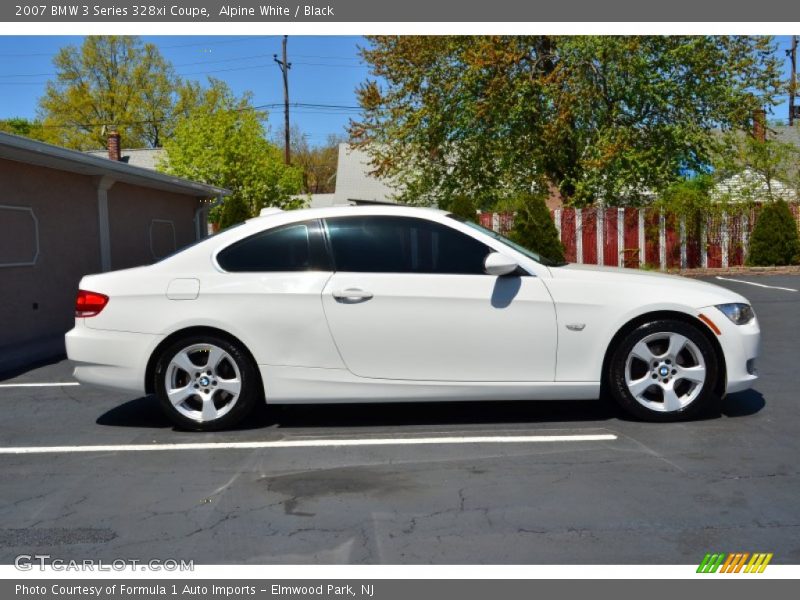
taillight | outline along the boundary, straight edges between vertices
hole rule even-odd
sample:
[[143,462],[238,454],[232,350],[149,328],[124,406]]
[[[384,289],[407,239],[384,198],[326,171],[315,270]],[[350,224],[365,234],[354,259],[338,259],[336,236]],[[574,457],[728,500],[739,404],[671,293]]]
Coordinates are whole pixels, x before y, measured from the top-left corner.
[[79,318],[92,317],[100,313],[107,304],[109,300],[108,296],[99,293],[83,290],[79,290],[76,298],[75,309],[75,317]]

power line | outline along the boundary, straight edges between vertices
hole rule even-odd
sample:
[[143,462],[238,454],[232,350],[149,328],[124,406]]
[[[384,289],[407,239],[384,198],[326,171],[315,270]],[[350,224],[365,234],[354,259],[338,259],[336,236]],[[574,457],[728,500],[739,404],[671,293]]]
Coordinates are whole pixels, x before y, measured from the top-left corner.
[[309,66],[316,66],[337,68],[341,68],[362,69],[368,68],[367,65],[362,64],[358,65],[350,65],[327,63],[299,62],[295,62],[294,64]]
[[212,46],[235,43],[253,40],[262,40],[267,39],[271,36],[249,36],[245,37],[236,37],[232,39],[212,42],[199,42],[186,44],[182,44],[163,46],[159,46],[159,49],[166,49],[201,46]]
[[359,61],[363,60],[359,57],[337,55],[313,55],[295,54],[294,56],[301,58],[326,59],[324,60],[351,60]]
[[273,63],[264,63],[260,64],[238,67],[234,67],[222,69],[212,70],[197,71],[186,73],[178,73],[178,75],[183,76],[195,75],[210,74],[224,72],[241,71],[250,69],[271,67]]
[[[171,65],[175,68],[208,64],[218,63],[235,62],[259,58],[265,58],[273,56],[273,54],[269,53],[267,54],[261,54],[245,56],[233,57],[222,59],[207,60]],[[59,74],[52,72],[48,72],[46,73],[27,73],[5,74],[0,74],[0,78],[35,77],[55,77]],[[246,66],[238,68],[243,69],[249,68]]]
[[[252,68],[257,68],[271,66],[271,62],[267,64],[251,65],[245,66],[211,70],[207,70],[184,73],[177,73],[178,75],[183,76],[233,71],[244,70]],[[22,74],[4,75],[0,75],[0,77],[24,77],[43,76],[56,77],[57,73],[40,73],[38,74],[32,74],[28,75]],[[20,83],[41,84],[46,83],[50,80],[46,81],[34,82],[22,82]],[[205,63],[199,62],[197,63],[188,63],[180,66],[190,66]],[[237,59],[226,60],[223,62],[231,62],[234,60],[244,60],[243,58]],[[15,82],[6,82],[0,81],[0,84],[11,83]],[[266,57],[270,55],[262,55]]]
[[4,74],[0,75],[0,78],[5,78],[28,77],[51,77],[57,74],[50,72],[48,73],[35,73],[13,74]]
[[[167,49],[202,46],[215,46],[236,43],[258,39],[268,39],[269,36],[249,36],[247,37],[238,37],[226,40],[197,42],[185,44],[179,44],[163,46],[158,46],[160,50]],[[0,57],[16,58],[35,57],[52,57],[55,53],[0,53]]]
[[[236,67],[178,73],[176,74],[182,77],[197,75],[203,75],[226,72],[242,71],[250,69],[262,68],[271,66],[271,63],[265,63]],[[4,81],[1,78],[9,78],[43,76],[54,77],[58,75],[54,73],[40,73],[36,74],[18,74],[0,75],[0,81],[0,85],[44,85],[51,80],[18,82]],[[338,65],[318,63],[312,63],[296,62],[295,65],[314,66],[341,68],[366,68],[361,66],[345,65]],[[220,62],[232,62],[240,60],[245,60],[245,58],[233,58],[217,61]],[[179,66],[189,66],[197,64],[206,64],[202,62],[196,63],[187,63]],[[253,58],[270,55],[255,55],[249,58]]]
[[[264,63],[266,64],[261,64],[238,67],[188,72],[189,73],[177,73],[178,75],[183,77],[193,75],[211,74],[225,72],[238,71],[259,68],[270,67],[272,63]],[[12,82],[0,81],[0,85],[43,85],[49,82],[51,80],[43,80],[45,81],[27,82]]]
[[[318,104],[310,103],[290,103],[291,108],[296,108],[304,114],[337,114],[332,112],[326,112],[334,109],[346,111],[342,114],[360,112],[360,107],[343,105]],[[110,126],[111,123],[95,122],[91,123],[49,124],[41,124],[43,128],[65,129],[78,128],[89,128],[106,126]],[[170,120],[169,116],[158,119],[151,119],[123,122],[112,123],[119,127],[126,126],[155,124],[162,123]],[[268,108],[277,108],[285,105],[282,103],[267,103],[253,106],[245,107],[233,110],[237,112],[256,111]]]

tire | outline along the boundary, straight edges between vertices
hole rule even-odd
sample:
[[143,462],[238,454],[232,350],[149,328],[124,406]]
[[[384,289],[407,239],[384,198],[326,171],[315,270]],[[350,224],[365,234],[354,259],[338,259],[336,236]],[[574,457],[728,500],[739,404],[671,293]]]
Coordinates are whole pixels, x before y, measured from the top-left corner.
[[700,329],[683,321],[664,319],[643,324],[627,334],[616,347],[611,355],[607,382],[609,391],[616,401],[627,413],[641,420],[656,422],[680,421],[696,418],[712,407],[719,399],[714,390],[719,372],[719,359],[712,344]]
[[181,338],[163,350],[157,361],[154,373],[154,386],[161,408],[174,424],[183,429],[201,431],[213,431],[232,427],[248,416],[263,397],[259,376],[255,366],[250,358],[242,348],[222,337],[199,334]]

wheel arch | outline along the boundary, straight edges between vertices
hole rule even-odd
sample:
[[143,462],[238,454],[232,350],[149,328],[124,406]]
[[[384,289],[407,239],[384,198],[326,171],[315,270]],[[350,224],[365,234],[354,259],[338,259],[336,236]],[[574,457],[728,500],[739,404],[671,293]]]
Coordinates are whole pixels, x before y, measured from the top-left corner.
[[158,344],[149,357],[145,371],[145,377],[144,385],[146,394],[151,394],[155,392],[155,388],[154,375],[157,362],[159,357],[165,348],[182,338],[195,335],[209,334],[223,338],[234,344],[238,345],[247,356],[251,360],[258,378],[258,382],[261,390],[263,391],[264,387],[260,371],[252,353],[246,344],[240,339],[228,332],[224,330],[208,326],[192,326],[175,331],[166,337]]
[[721,397],[725,392],[727,371],[724,352],[714,332],[700,319],[690,314],[678,311],[666,310],[659,310],[644,313],[633,318],[620,327],[614,335],[608,345],[602,362],[601,381],[601,393],[605,394],[605,387],[607,383],[608,371],[608,364],[615,349],[626,335],[645,323],[656,320],[669,319],[681,321],[696,327],[710,342],[719,363],[717,379],[714,384],[714,392]]

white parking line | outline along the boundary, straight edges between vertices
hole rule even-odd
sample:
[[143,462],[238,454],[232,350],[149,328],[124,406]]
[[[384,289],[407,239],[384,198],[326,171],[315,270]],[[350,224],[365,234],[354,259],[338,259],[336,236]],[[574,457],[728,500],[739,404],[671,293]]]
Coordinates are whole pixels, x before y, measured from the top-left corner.
[[0,388],[30,387],[55,387],[74,386],[78,386],[81,384],[77,382],[58,382],[54,383],[22,383],[0,384]]
[[735,282],[763,288],[774,289],[792,292],[796,292],[799,290],[792,288],[773,286],[767,285],[753,282],[735,279],[720,276],[716,276],[716,279],[721,280]]
[[344,447],[355,446],[424,445],[477,444],[520,443],[611,441],[618,439],[615,434],[590,434],[584,435],[471,436],[457,437],[401,438],[329,439],[289,440],[269,441],[154,444],[114,445],[12,447],[0,448],[0,455],[67,453],[113,452],[196,450],[233,449]]
[[78,386],[81,384],[77,382],[58,382],[54,383],[22,383],[0,384],[0,388],[30,387],[55,387],[74,386]]

